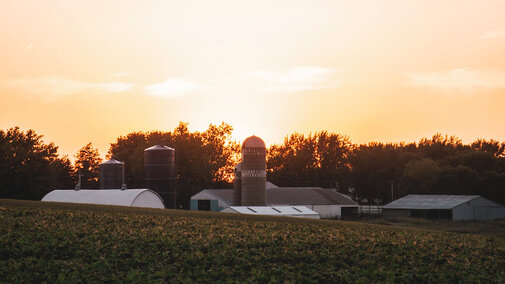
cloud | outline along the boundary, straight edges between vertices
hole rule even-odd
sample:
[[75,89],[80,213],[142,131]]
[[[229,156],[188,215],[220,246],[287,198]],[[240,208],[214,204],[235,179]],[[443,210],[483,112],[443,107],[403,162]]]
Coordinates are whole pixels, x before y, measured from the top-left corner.
[[29,78],[13,79],[3,82],[4,84],[21,91],[25,93],[31,98],[38,97],[48,101],[54,101],[59,100],[67,96],[83,92],[91,89],[108,92],[123,92],[131,89],[134,85],[120,82],[100,83],[87,82],[55,76],[48,76],[50,77],[38,78]]
[[505,37],[505,31],[501,30],[496,30],[494,31],[489,31],[481,35],[480,39],[484,39],[484,40],[497,38],[501,37]]
[[133,88],[134,85],[120,82],[111,82],[113,83],[108,83],[96,84],[96,86],[107,91],[112,92],[120,92],[127,91]]
[[406,75],[408,76],[411,85],[419,87],[426,87],[450,90],[456,90],[468,92],[471,92],[477,89],[488,89],[505,88],[505,72],[491,71],[475,70],[468,68],[459,68],[445,71],[427,72],[412,72]]
[[185,94],[200,88],[202,87],[200,85],[180,78],[171,78],[162,82],[153,84],[152,85],[148,85],[144,87],[146,94],[159,97],[179,97]]
[[340,79],[335,77],[340,71],[336,69],[325,68],[314,66],[301,66],[281,71],[272,71],[268,70],[247,72],[232,76],[227,77],[217,81],[229,85],[240,86],[242,90],[267,93],[279,92],[282,93],[290,93],[310,90],[338,88],[340,85]]

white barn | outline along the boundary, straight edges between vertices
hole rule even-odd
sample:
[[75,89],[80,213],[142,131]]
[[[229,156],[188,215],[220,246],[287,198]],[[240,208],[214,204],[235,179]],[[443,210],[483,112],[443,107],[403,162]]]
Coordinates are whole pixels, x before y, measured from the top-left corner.
[[[358,204],[344,195],[337,192],[333,189],[325,189],[318,187],[280,187],[267,183],[266,194],[266,206],[303,206],[319,214],[321,218],[340,218],[357,214]],[[219,212],[231,206],[233,201],[233,189],[205,189],[200,192],[192,196],[190,203],[191,210],[199,210]]]
[[94,190],[84,189],[78,190],[53,190],[44,196],[41,201],[48,202],[80,203],[85,204],[113,205],[118,206],[140,207],[151,208],[165,208],[163,201],[157,193],[149,189],[127,189],[123,190],[119,189]]
[[231,206],[222,210],[221,212],[230,213],[236,213],[254,215],[284,216],[304,218],[321,219],[318,213],[311,210],[306,207],[302,206]]
[[421,195],[411,194],[385,205],[382,209],[383,217],[387,218],[400,217],[417,217],[433,219],[472,220],[493,220],[499,218],[505,218],[505,207],[482,197],[478,195]]

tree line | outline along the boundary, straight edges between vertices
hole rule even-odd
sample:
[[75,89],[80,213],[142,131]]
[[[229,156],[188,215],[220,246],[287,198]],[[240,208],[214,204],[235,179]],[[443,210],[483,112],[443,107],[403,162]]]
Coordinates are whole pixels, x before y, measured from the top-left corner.
[[[383,204],[411,193],[444,194],[478,194],[505,205],[505,142],[481,139],[465,145],[458,137],[436,134],[430,138],[423,138],[418,142],[353,144],[348,136],[322,131],[307,135],[295,133],[285,137],[283,143],[271,145],[267,150],[267,179],[279,186],[317,186],[335,189],[363,203]],[[186,123],[181,123],[171,131],[134,132],[119,137],[110,146],[106,157],[124,161],[126,182],[129,188],[145,188],[143,155],[146,148],[157,144],[166,145],[176,149],[176,179],[177,203],[179,208],[188,208],[190,197],[205,188],[231,188],[234,167],[240,158],[240,144],[231,138],[233,128],[229,124],[211,125],[203,132],[190,132]],[[40,200],[47,192],[57,188],[73,188],[80,178],[82,188],[98,189],[98,169],[101,162],[100,154],[90,143],[81,148],[75,155],[73,164],[67,156],[60,156],[54,143],[47,144],[32,129],[25,132],[15,127],[7,130],[0,130],[0,198],[8,198]]]

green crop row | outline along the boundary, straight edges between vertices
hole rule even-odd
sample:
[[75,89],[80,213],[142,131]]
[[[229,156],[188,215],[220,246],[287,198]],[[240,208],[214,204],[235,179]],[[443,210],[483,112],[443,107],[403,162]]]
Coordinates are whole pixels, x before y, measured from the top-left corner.
[[349,222],[306,220],[283,218],[258,218],[227,214],[208,213],[207,215],[165,210],[140,213],[91,210],[33,207],[2,207],[0,202],[0,282],[90,282],[115,281],[138,282],[345,282],[501,282],[505,282],[505,238],[403,229]]

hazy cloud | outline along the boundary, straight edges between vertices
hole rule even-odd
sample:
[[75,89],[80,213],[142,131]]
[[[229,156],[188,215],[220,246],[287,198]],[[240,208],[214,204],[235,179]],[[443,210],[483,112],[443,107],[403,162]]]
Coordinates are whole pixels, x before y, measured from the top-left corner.
[[111,82],[113,83],[108,83],[96,84],[96,86],[107,91],[112,92],[121,92],[130,90],[135,85],[119,82]]
[[310,90],[337,88],[340,86],[340,79],[334,76],[340,72],[339,70],[314,66],[301,66],[281,71],[272,71],[268,70],[247,72],[224,78],[217,81],[224,84],[234,85],[244,90],[259,92],[296,92]]
[[146,94],[159,97],[177,97],[182,96],[187,93],[195,90],[201,87],[197,84],[180,78],[170,78],[165,81],[146,86],[144,87]]
[[491,39],[501,37],[505,37],[505,31],[503,30],[497,30],[493,31],[489,31],[483,34],[480,38],[483,39]]
[[51,77],[37,78],[30,78],[14,79],[4,82],[4,84],[21,91],[32,97],[39,97],[47,101],[53,101],[61,99],[66,96],[71,95],[93,89],[108,92],[123,92],[131,89],[134,85],[120,82],[102,83],[85,82],[56,76],[49,76]]
[[457,90],[469,92],[474,90],[483,88],[488,89],[505,88],[505,72],[475,70],[468,68],[459,68],[445,71],[429,72],[412,72],[406,75],[408,76],[411,85],[421,87],[427,87],[451,90]]

